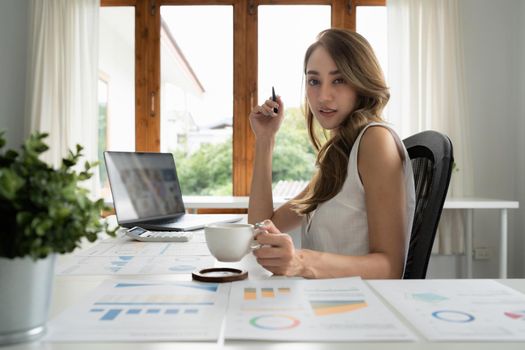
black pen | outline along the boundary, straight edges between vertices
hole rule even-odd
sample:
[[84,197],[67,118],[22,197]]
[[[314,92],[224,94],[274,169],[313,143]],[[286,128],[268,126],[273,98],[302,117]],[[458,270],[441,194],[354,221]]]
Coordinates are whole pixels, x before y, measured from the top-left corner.
[[[277,102],[274,88],[272,85],[272,101],[276,102],[276,100]],[[274,113],[278,113],[278,109],[274,107],[273,110]]]

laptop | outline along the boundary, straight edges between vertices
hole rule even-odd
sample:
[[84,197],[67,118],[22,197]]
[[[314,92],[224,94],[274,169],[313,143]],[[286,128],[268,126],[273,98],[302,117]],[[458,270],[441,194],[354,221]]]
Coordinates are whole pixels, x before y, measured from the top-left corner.
[[226,214],[186,214],[174,160],[172,153],[153,153],[105,151],[104,157],[117,219],[120,226],[127,228],[138,226],[147,230],[166,231],[186,231],[200,229],[209,224],[219,222],[235,222],[242,219],[242,215]]

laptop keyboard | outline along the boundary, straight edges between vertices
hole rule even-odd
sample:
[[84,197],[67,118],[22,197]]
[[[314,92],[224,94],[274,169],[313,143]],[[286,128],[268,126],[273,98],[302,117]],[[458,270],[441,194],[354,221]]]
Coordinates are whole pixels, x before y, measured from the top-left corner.
[[165,240],[176,241],[188,241],[193,237],[193,233],[192,232],[184,231],[149,231],[148,230],[149,234],[141,235],[146,238],[150,238],[152,240],[157,239],[161,241],[167,241]]
[[149,242],[186,242],[190,240],[193,236],[193,232],[185,231],[158,231],[146,230],[142,228],[138,227],[134,227],[126,231],[126,235],[132,238],[140,241]]

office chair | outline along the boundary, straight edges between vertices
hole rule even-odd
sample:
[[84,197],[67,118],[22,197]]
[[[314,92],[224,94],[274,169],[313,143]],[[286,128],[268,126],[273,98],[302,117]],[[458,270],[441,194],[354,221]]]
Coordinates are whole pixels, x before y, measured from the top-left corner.
[[447,192],[451,176],[453,157],[453,148],[450,139],[445,135],[435,131],[424,131],[413,135],[403,140],[411,160],[414,174],[416,204],[406,264],[403,279],[425,279],[432,248]]

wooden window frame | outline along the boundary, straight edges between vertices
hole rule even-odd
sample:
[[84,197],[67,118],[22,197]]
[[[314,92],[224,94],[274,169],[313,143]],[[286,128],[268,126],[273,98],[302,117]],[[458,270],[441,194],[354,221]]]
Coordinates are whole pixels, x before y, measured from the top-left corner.
[[331,26],[356,30],[356,6],[385,6],[387,0],[101,0],[101,6],[131,6],[135,8],[135,144],[136,151],[160,152],[160,22],[160,7],[166,5],[232,5],[234,13],[233,18],[234,33],[233,86],[234,105],[233,110],[233,167],[232,171],[233,195],[240,196],[249,195],[254,155],[254,137],[247,117],[257,102],[258,91],[257,60],[258,56],[257,47],[257,9],[259,5],[331,5]]

